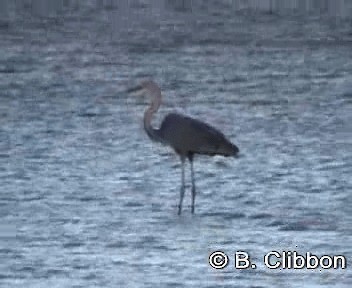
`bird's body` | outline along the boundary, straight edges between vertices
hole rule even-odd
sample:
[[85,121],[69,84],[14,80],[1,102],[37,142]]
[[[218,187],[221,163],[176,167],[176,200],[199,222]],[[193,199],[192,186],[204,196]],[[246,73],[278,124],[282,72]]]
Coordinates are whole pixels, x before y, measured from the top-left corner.
[[193,167],[193,158],[194,154],[231,156],[235,156],[239,151],[238,147],[230,142],[224,135],[224,134],[215,128],[199,120],[190,117],[175,113],[171,113],[166,116],[162,122],[159,129],[153,128],[151,124],[152,117],[158,110],[161,104],[161,91],[157,84],[152,81],[145,81],[135,88],[128,90],[131,92],[136,91],[140,91],[144,94],[148,94],[152,99],[151,106],[144,112],[144,127],[147,134],[151,140],[160,142],[167,145],[171,146],[180,157],[182,164],[182,181],[178,214],[181,214],[183,198],[185,189],[184,168],[185,158],[187,157],[191,164],[192,194],[192,213],[194,213],[194,205],[196,192]]
[[[158,131],[159,134],[166,144],[170,145],[178,154],[187,156],[191,154],[218,155],[229,156],[233,156],[238,152],[238,148],[229,141],[226,138],[222,133],[211,126],[205,123],[193,118],[175,113],[169,113],[164,119]],[[192,134],[192,137],[187,136]]]

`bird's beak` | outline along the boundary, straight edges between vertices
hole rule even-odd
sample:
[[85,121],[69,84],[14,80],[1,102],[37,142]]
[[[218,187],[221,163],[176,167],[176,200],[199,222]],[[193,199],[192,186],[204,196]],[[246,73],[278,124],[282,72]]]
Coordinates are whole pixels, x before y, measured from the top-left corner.
[[128,89],[127,92],[129,94],[139,96],[143,95],[144,93],[145,92],[143,87],[139,85]]

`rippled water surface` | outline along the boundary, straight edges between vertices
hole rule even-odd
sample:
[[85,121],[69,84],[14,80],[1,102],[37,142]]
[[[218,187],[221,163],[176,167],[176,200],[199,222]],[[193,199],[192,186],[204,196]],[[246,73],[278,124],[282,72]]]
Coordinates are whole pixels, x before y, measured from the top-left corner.
[[[242,8],[239,1],[206,1],[190,5],[185,1],[156,1],[153,5],[138,0],[125,5],[115,1],[56,1],[64,6],[43,8],[29,1],[5,1],[0,26],[0,232],[0,287],[323,287],[351,287],[352,279],[351,265],[344,270],[269,270],[262,259],[270,250],[345,256],[348,264],[352,265],[352,83],[352,48],[351,17],[331,15],[329,5],[319,14],[315,8],[302,13],[296,9],[272,11]],[[194,163],[197,183],[196,214],[190,214],[190,173],[188,164],[186,171],[187,188],[182,216],[177,216],[181,172],[179,159],[171,149],[150,141],[143,130],[142,119],[148,101],[127,95],[124,91],[144,78],[152,78],[161,86],[164,98],[162,106],[153,124],[158,126],[163,116],[175,110],[210,123],[224,132],[241,150],[239,159],[197,156]],[[209,253],[219,249],[230,255],[230,264],[224,270],[215,270],[208,263]],[[233,254],[238,250],[246,251],[257,265],[257,269],[235,270]]]

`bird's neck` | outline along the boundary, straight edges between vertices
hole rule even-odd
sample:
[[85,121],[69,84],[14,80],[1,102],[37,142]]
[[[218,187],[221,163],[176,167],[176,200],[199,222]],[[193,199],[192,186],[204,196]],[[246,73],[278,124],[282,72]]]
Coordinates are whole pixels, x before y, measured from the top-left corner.
[[154,129],[151,124],[152,118],[155,112],[156,113],[157,112],[160,106],[161,102],[161,94],[160,97],[153,99],[153,100],[149,108],[147,108],[144,114],[144,128],[146,132],[151,139],[155,141],[158,141],[158,129]]

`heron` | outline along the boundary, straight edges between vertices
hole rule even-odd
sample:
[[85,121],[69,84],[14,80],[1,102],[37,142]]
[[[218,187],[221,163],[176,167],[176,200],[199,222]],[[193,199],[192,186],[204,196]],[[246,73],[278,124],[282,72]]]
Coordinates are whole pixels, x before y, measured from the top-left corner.
[[145,110],[144,117],[144,129],[151,140],[167,145],[171,146],[176,153],[180,156],[181,164],[181,180],[180,197],[178,207],[178,215],[181,214],[183,201],[185,192],[185,161],[187,157],[190,163],[192,188],[191,193],[191,213],[194,214],[195,206],[196,188],[194,174],[193,162],[195,154],[214,156],[214,155],[231,156],[235,156],[239,153],[239,148],[225,137],[222,132],[210,125],[197,119],[177,113],[171,113],[165,116],[161,124],[159,129],[153,128],[151,122],[154,115],[158,110],[161,104],[162,98],[161,90],[157,84],[151,80],[145,80],[138,85],[127,90],[128,93],[133,93],[137,95],[142,95],[149,96],[151,100],[150,106]]

